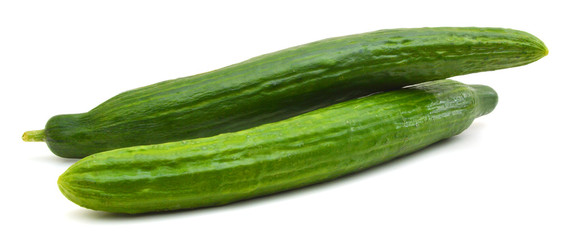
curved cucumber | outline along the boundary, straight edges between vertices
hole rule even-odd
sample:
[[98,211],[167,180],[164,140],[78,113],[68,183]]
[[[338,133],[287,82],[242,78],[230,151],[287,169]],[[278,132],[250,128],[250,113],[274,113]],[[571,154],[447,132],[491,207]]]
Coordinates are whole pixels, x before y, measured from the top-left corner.
[[86,113],[55,116],[48,121],[44,131],[27,133],[23,138],[28,141],[46,141],[52,152],[63,157],[82,157],[99,152],[118,148],[159,143],[211,136],[245,129],[289,118],[316,109],[376,92],[394,89],[412,84],[459,75],[519,66],[534,62],[547,54],[547,48],[539,39],[525,32],[510,29],[488,28],[421,28],[384,30],[322,40],[264,55],[211,72],[158,83],[119,94]]
[[497,104],[497,95],[491,88],[484,86],[469,86],[449,79],[420,84],[399,90],[369,96],[337,104],[285,120],[237,132],[223,134],[211,137],[154,145],[132,147],[94,154],[75,163],[59,177],[58,184],[61,192],[74,203],[90,209],[123,213],[136,213],[215,206],[296,188],[328,180],[361,170],[422,148],[440,140],[456,135],[465,130],[475,118],[491,112]]

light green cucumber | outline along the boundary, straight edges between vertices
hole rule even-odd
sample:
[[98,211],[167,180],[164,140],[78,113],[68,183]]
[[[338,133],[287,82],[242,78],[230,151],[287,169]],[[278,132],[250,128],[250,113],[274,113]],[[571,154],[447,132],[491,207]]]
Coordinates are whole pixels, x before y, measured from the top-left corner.
[[490,87],[479,85],[467,85],[451,80],[441,80],[419,84],[402,89],[373,95],[337,104],[288,119],[237,132],[208,137],[162,144],[124,148],[91,155],[73,164],[58,180],[58,185],[62,193],[73,202],[85,208],[118,213],[139,213],[215,206],[275,193],[329,180],[365,169],[417,150],[443,139],[459,134],[471,125],[474,119],[492,111],[497,104],[497,94]]

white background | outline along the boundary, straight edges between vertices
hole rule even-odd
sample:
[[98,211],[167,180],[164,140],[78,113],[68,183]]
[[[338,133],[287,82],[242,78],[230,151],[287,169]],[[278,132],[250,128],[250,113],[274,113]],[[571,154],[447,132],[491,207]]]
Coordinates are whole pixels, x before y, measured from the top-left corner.
[[[576,166],[574,152],[575,55],[574,10],[568,1],[409,1],[229,1],[94,1],[22,1],[0,2],[0,70],[1,88],[0,148],[2,152],[0,182],[1,220],[0,239],[19,239],[36,237],[66,239],[226,239],[556,239],[576,239]],[[134,216],[117,215],[84,209],[67,200],[59,191],[56,184],[57,177],[77,160],[54,157],[44,143],[24,143],[20,137],[25,130],[42,129],[47,119],[56,114],[84,112],[120,92],[160,81],[209,71],[262,54],[325,38],[390,28],[426,26],[468,26],[513,28],[529,32],[541,38],[548,46],[550,54],[539,61],[524,67],[453,77],[460,82],[491,85],[501,96],[496,111],[479,119],[464,133],[419,152],[361,173],[324,184],[286,193],[216,208]]]

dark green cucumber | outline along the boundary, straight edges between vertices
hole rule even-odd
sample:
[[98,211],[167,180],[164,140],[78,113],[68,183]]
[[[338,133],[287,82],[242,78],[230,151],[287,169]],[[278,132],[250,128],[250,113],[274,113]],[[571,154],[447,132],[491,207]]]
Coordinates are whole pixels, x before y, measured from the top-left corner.
[[497,95],[490,87],[479,85],[466,85],[452,80],[441,80],[420,84],[402,89],[368,96],[333,105],[285,120],[237,132],[208,137],[154,145],[130,147],[94,154],[78,161],[59,177],[58,184],[61,192],[74,203],[90,209],[123,213],[137,213],[216,206],[296,188],[328,180],[361,170],[422,148],[440,140],[459,134],[471,125],[474,119],[493,110],[497,102]]
[[152,144],[217,135],[221,133],[232,132],[288,118],[316,109],[376,92],[394,89],[421,82],[447,78],[452,76],[519,66],[533,62],[547,54],[547,48],[539,39],[525,32],[515,30],[494,28],[420,28],[384,30],[322,40],[268,54],[217,70],[197,75],[158,83],[119,94],[86,113],[55,116],[48,121],[44,130],[25,133],[23,139],[30,141],[46,141],[52,152],[63,157],[83,157],[98,152],[130,146]]

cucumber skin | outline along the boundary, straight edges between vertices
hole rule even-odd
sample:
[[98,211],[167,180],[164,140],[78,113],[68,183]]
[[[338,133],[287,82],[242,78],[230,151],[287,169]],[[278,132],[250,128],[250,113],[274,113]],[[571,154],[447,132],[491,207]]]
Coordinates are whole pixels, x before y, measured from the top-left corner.
[[140,213],[215,206],[292,189],[332,179],[364,169],[412,152],[438,141],[458,134],[467,129],[476,117],[489,113],[497,104],[497,95],[491,88],[484,86],[473,87],[451,80],[441,80],[421,84],[403,89],[369,96],[337,104],[285,120],[237,132],[223,134],[211,137],[155,145],[131,147],[95,154],[78,161],[59,177],[58,184],[61,191],[69,200],[85,208],[118,213]]
[[46,142],[53,153],[61,157],[80,158],[95,153],[123,147],[153,144],[212,136],[222,133],[237,131],[289,118],[316,109],[376,92],[394,89],[420,82],[448,78],[452,76],[519,66],[535,61],[547,54],[547,49],[539,39],[522,31],[494,28],[421,28],[384,30],[322,40],[258,57],[211,72],[158,83],[119,94],[86,113],[55,116],[48,121],[45,128]]

